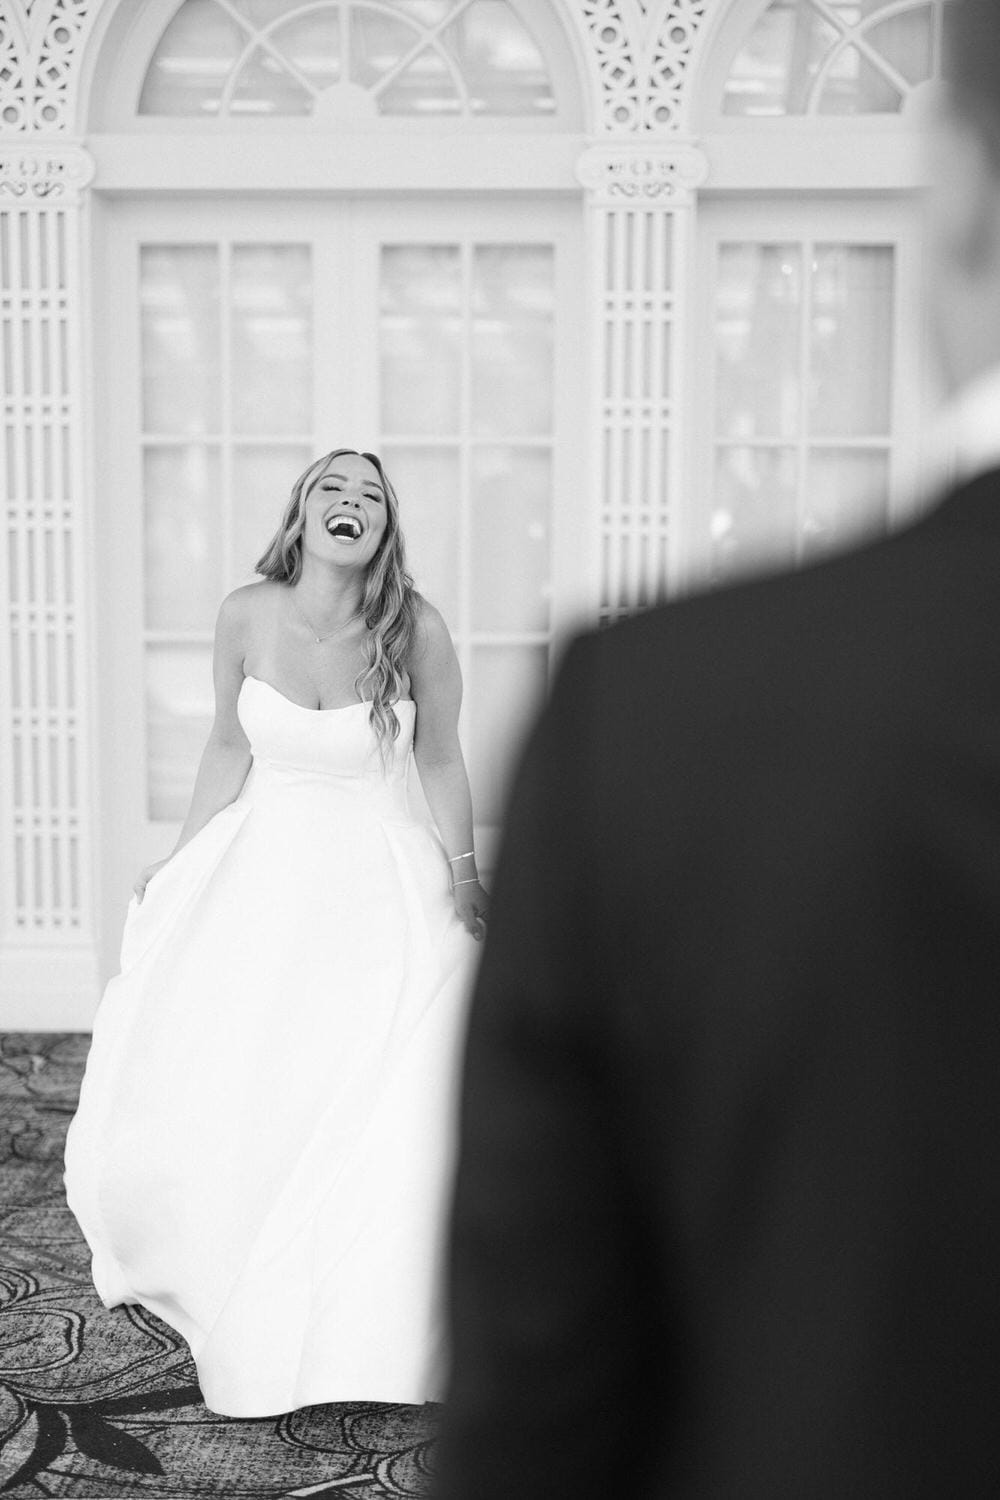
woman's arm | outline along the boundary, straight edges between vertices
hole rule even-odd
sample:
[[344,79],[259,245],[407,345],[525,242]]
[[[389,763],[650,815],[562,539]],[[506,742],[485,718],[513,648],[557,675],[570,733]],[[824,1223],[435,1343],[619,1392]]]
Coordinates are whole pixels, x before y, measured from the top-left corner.
[[413,753],[425,797],[448,855],[457,914],[476,938],[484,936],[487,898],[478,880],[474,850],[472,805],[468,778],[458,734],[458,719],[462,696],[461,669],[447,628],[439,612],[425,601],[421,601],[416,641],[409,665],[412,695],[417,705],[417,722]]
[[228,595],[220,607],[216,625],[213,661],[215,697],[215,718],[199,765],[189,810],[170,856],[152,863],[140,872],[132,888],[140,904],[149,880],[170,858],[205,826],[212,816],[235,799],[243,785],[251,763],[250,747],[236,713],[236,703],[242,683],[248,613],[247,592],[256,585],[248,585]]
[[247,623],[247,591],[253,584],[230,593],[221,604],[216,625],[213,664],[215,699],[215,717],[199,766],[189,810],[174,847],[174,854],[200,831],[217,812],[235,800],[245,782],[251,763],[250,746],[237,714],[237,699],[242,685]]

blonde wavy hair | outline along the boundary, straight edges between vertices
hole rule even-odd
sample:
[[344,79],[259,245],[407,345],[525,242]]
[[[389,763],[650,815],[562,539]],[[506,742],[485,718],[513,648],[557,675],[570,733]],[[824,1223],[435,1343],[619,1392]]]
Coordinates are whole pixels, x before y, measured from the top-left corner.
[[342,455],[362,456],[377,470],[386,500],[386,527],[380,546],[366,570],[361,611],[368,634],[366,642],[367,663],[354,682],[360,698],[371,703],[369,719],[377,735],[383,758],[401,729],[393,704],[402,693],[406,665],[415,635],[419,596],[406,566],[405,545],[400,525],[398,497],[377,454],[340,447],[311,463],[295,482],[276,532],[255,567],[255,571],[270,580],[295,585],[301,575],[306,499],[316,483],[333,460]]

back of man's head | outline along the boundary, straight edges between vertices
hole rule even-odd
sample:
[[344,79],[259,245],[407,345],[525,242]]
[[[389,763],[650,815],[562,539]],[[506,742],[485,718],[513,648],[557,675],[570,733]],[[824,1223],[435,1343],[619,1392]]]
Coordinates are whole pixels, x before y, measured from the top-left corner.
[[945,389],[953,393],[1000,364],[1000,0],[948,0],[944,7],[946,23],[945,91],[928,138],[930,179],[925,218],[927,272],[925,294]]
[[1000,0],[953,0],[945,6],[946,72],[948,79],[948,103],[952,110],[975,127],[987,148],[992,162],[1000,174]]

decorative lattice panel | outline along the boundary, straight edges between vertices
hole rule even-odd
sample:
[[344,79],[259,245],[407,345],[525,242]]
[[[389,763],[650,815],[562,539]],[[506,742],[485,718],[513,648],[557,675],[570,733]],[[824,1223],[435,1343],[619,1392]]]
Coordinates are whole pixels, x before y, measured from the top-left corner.
[[595,127],[599,133],[612,135],[639,134],[650,136],[678,130],[690,61],[698,31],[707,14],[712,0],[572,0],[575,19],[584,29],[587,46],[595,60],[600,87],[600,108]]
[[640,208],[607,211],[602,215],[606,280],[604,297],[602,418],[601,619],[611,620],[633,609],[649,606],[664,597],[668,583],[668,509],[666,505],[674,408],[671,350],[674,308],[673,287],[675,216]]
[[663,600],[671,585],[671,536],[679,460],[677,442],[677,385],[682,311],[675,295],[690,230],[689,213],[693,190],[704,178],[707,163],[693,147],[636,149],[594,148],[580,161],[579,175],[591,194],[596,256],[602,275],[600,323],[597,335],[601,409],[599,478],[601,498],[600,577],[600,619],[606,623]]
[[0,6],[0,133],[5,135],[28,134],[55,135],[73,129],[72,112],[76,94],[76,77],[82,39],[100,5],[100,0],[9,0]]
[[88,792],[83,722],[85,686],[79,565],[81,488],[79,456],[80,441],[76,187],[87,175],[84,153],[46,154],[25,147],[19,156],[5,156],[0,167],[0,332],[3,346],[0,470],[4,480],[7,563],[0,591],[9,625],[0,677],[8,713],[0,759],[4,829],[10,831],[0,851],[4,926],[13,937],[49,939],[54,935],[80,933],[90,922],[84,821]]

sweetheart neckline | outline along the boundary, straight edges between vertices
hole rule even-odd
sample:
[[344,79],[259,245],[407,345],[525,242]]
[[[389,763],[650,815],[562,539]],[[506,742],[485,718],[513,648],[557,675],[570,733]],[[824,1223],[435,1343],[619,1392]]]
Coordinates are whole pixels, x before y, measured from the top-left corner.
[[[312,714],[319,714],[341,712],[360,707],[370,707],[370,703],[358,699],[355,703],[325,708],[309,708],[296,702],[278,689],[271,683],[252,674],[245,673],[243,682],[252,681],[268,688],[273,693],[290,705],[304,712]],[[415,702],[412,698],[396,699],[393,704],[411,703]]]

